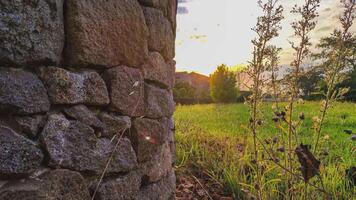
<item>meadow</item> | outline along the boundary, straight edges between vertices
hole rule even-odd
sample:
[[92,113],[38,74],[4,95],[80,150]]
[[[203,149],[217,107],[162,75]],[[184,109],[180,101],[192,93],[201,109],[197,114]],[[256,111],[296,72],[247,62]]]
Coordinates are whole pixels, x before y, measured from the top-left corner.
[[[177,155],[176,165],[178,177],[198,171],[205,173],[214,181],[222,185],[226,193],[230,195],[235,199],[253,199],[254,189],[253,180],[251,176],[252,164],[252,137],[247,127],[249,119],[249,107],[244,104],[229,104],[223,105],[210,104],[202,105],[177,106],[175,114]],[[345,170],[356,165],[356,142],[351,140],[352,135],[346,134],[343,130],[351,130],[356,131],[356,104],[350,103],[336,103],[329,111],[322,133],[320,151],[315,155],[321,162],[320,172],[322,183],[315,176],[310,183],[323,188],[335,199],[355,199],[356,193],[356,187],[351,185],[345,174]],[[285,185],[285,172],[260,151],[265,160],[261,161],[264,168],[262,189],[264,199],[287,199],[283,192]],[[316,137],[312,126],[313,117],[319,114],[320,102],[306,102],[296,105],[297,114],[304,113],[305,119],[299,131],[300,144],[313,144]],[[273,119],[272,104],[267,103],[263,106],[264,120],[259,132],[260,139],[266,141],[268,148],[277,149],[283,144],[283,135],[275,126]],[[303,181],[297,181],[293,186],[293,199],[325,199],[328,198],[312,186],[306,187]]]

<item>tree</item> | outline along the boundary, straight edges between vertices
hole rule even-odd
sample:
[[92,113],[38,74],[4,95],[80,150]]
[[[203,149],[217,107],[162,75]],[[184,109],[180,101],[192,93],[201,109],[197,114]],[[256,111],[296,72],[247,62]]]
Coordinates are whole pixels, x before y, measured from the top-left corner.
[[210,86],[211,92],[210,90],[211,96],[214,102],[225,103],[233,102],[236,101],[237,95],[236,82],[236,78],[234,73],[230,71],[226,65],[222,64],[223,65],[218,66],[215,72],[211,75]]
[[320,69],[316,68],[315,69],[309,70],[308,73],[304,73],[301,75],[300,76],[298,80],[298,86],[299,88],[302,92],[302,97],[307,98],[311,95],[316,92],[320,92],[321,86],[322,76],[322,72]]
[[344,10],[343,15],[339,18],[341,25],[341,29],[335,29],[333,33],[328,37],[322,38],[317,46],[320,52],[314,55],[314,58],[322,63],[321,68],[323,69],[326,89],[325,95],[326,99],[325,107],[329,107],[332,102],[344,97],[348,100],[354,99],[356,90],[355,86],[356,50],[356,37],[352,31],[351,28],[356,18],[356,7],[355,0],[341,0]]
[[186,82],[179,82],[177,83],[176,83],[173,89],[173,94],[175,102],[184,104],[189,103],[195,103],[195,97],[196,89]]
[[348,77],[344,82],[340,84],[340,87],[347,88],[349,88],[349,91],[345,94],[344,99],[348,101],[352,101],[355,102],[356,100],[356,68],[354,65],[354,67],[348,75]]

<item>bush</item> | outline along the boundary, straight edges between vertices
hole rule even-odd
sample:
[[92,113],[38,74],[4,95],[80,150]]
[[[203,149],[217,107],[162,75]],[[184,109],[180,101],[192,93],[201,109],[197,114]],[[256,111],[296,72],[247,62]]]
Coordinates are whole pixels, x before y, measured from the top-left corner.
[[173,91],[174,101],[179,104],[187,105],[194,104],[203,104],[212,103],[212,100],[210,96],[209,97],[209,92],[207,91],[200,92],[200,94],[197,94],[197,90],[187,82],[178,82],[173,89]]
[[240,103],[246,102],[244,101],[253,93],[249,91],[240,91],[238,94],[236,101]]
[[226,65],[222,64],[222,65],[218,66],[215,72],[211,75],[210,86],[211,92],[211,96],[214,102],[221,103],[226,103],[235,102],[237,97],[236,80],[235,74],[233,72],[229,71]]
[[304,97],[304,100],[311,101],[319,101],[324,99],[326,97],[321,93],[313,93],[309,95]]

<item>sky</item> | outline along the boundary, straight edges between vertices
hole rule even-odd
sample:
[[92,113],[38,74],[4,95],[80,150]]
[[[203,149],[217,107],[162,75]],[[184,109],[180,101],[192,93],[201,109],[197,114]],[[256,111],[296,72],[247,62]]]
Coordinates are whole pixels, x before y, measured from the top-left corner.
[[[255,36],[254,32],[250,29],[256,24],[256,18],[261,14],[260,10],[257,6],[257,0],[179,0],[178,8],[177,25],[176,52],[177,71],[193,71],[207,75],[211,74],[219,64],[225,64],[232,66],[239,64],[245,64],[251,59],[252,46],[251,41]],[[318,25],[311,34],[312,42],[314,45],[322,37],[330,35],[334,28],[338,26],[338,18],[342,11],[339,0],[323,0],[319,9]],[[288,41],[293,41],[293,31],[289,24],[299,17],[289,13],[294,4],[302,5],[305,0],[279,0],[283,6],[285,18],[282,22],[282,28],[279,38],[272,41],[272,43],[284,49],[281,53],[281,65],[288,65],[293,58],[293,52]],[[356,31],[355,23],[351,30]]]

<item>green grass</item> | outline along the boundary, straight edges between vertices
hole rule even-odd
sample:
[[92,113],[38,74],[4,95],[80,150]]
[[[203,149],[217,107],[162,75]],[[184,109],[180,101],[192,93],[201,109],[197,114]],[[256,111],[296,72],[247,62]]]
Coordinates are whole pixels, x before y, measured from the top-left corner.
[[[177,154],[177,164],[178,171],[193,170],[203,170],[225,186],[228,191],[233,194],[236,199],[246,198],[246,191],[255,194],[253,172],[254,168],[251,163],[252,141],[251,135],[246,127],[249,117],[249,109],[247,105],[241,104],[220,105],[212,104],[206,105],[178,106],[175,113]],[[321,174],[325,189],[336,199],[352,199],[356,192],[356,188],[349,187],[349,183],[345,176],[345,170],[352,166],[356,166],[356,142],[351,141],[350,136],[342,131],[348,129],[356,131],[356,104],[346,103],[337,103],[329,112],[324,128],[317,158],[322,162]],[[265,154],[265,159],[261,161],[264,168],[263,172],[264,176],[262,190],[264,199],[284,199],[283,193],[285,186],[285,176],[284,171],[270,161]],[[306,118],[299,131],[299,140],[305,144],[314,144],[315,136],[312,126],[312,118],[319,114],[320,102],[308,102],[297,106],[297,111],[305,113]],[[281,145],[283,136],[275,127],[272,117],[272,104],[267,104],[263,106],[264,124],[260,130],[259,137],[263,140],[278,137],[280,143],[273,145],[272,150]],[[293,195],[296,199],[306,199],[305,184],[301,181],[296,181],[293,186],[294,190]],[[308,185],[307,199],[325,199],[324,195]],[[321,187],[320,181],[314,177],[311,183]],[[321,155],[321,152],[327,152],[329,155]],[[282,152],[276,155],[283,158]],[[260,155],[264,154],[261,149]]]

